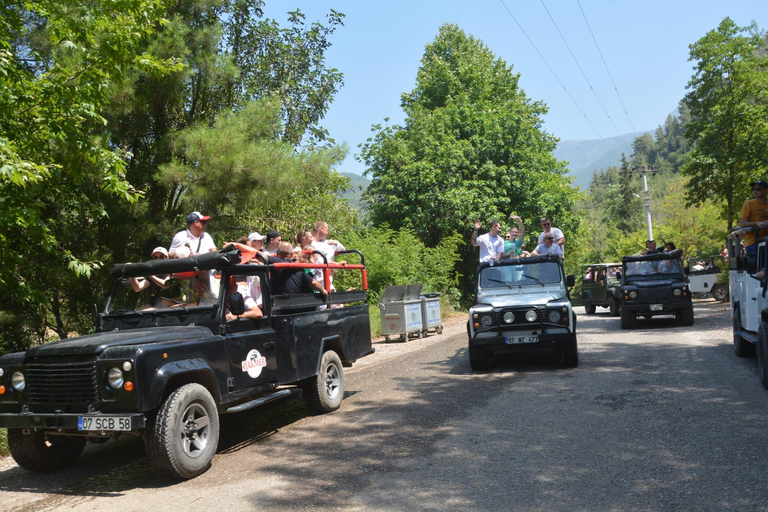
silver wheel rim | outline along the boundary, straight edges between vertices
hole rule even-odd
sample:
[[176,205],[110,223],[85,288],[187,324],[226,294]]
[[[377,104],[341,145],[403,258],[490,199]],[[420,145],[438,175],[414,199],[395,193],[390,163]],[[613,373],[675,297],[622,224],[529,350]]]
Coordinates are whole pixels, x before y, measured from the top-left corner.
[[194,458],[201,456],[207,446],[210,429],[210,418],[206,409],[201,405],[197,403],[192,403],[184,411],[182,415],[180,438],[183,451],[188,456]]
[[326,395],[332,400],[337,398],[340,390],[340,373],[338,368],[335,364],[331,363],[326,366],[324,379]]

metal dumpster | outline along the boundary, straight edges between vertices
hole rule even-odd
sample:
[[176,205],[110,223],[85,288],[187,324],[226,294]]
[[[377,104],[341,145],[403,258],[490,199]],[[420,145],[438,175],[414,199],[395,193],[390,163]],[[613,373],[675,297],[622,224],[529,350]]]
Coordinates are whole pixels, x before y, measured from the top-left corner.
[[420,283],[406,286],[399,285],[387,287],[379,303],[382,332],[388,342],[393,337],[397,336],[400,341],[406,341],[410,334],[421,338],[423,329],[420,294],[422,286]]
[[434,293],[423,293],[420,297],[421,302],[422,326],[422,331],[425,336],[430,329],[434,329],[437,334],[442,334],[443,330],[440,313],[440,293],[432,292]]

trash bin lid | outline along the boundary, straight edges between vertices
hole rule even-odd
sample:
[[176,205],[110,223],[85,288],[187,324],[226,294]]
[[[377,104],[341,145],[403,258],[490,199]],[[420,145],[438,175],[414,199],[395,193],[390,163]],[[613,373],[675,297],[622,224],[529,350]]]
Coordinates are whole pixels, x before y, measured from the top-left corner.
[[422,293],[421,296],[422,297],[429,299],[432,298],[436,298],[440,297],[441,293],[437,292],[425,292],[427,293]]
[[421,292],[423,285],[421,284],[413,284],[405,286],[405,292],[403,298],[404,301],[411,300],[419,300],[419,296]]
[[399,301],[406,286],[402,285],[394,285],[386,288],[380,300],[380,303],[386,303]]

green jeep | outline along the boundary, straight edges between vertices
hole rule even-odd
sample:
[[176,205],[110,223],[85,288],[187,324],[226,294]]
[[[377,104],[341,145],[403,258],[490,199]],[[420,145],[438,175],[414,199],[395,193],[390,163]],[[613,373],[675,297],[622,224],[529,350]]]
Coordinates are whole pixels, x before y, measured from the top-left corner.
[[600,263],[582,266],[582,297],[584,301],[585,310],[587,314],[594,314],[597,306],[609,308],[611,316],[618,316],[620,307],[620,281],[617,277],[617,272],[621,272],[621,263]]

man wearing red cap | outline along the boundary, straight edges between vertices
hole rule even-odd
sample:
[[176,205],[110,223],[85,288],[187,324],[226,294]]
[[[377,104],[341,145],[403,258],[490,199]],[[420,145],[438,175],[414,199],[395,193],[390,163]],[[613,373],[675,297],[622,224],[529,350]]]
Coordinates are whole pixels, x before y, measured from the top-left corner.
[[210,216],[204,216],[199,212],[191,212],[187,217],[187,229],[179,232],[175,235],[169,250],[169,257],[173,258],[176,254],[177,249],[185,246],[189,248],[190,255],[195,255],[217,250],[215,243],[210,235],[205,232],[206,223],[210,218]]
[[768,182],[761,180],[751,183],[753,198],[745,202],[742,208],[741,216],[739,225],[743,228],[748,227],[756,227],[761,229],[758,232],[752,231],[745,233],[744,240],[747,255],[756,253],[756,240],[768,235],[768,230],[763,228],[768,228]]

